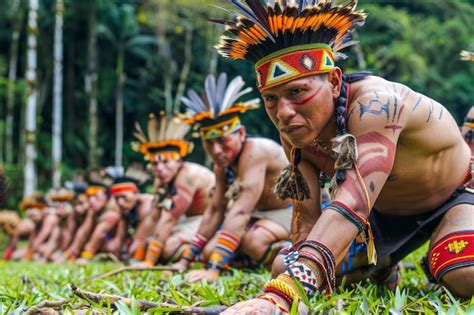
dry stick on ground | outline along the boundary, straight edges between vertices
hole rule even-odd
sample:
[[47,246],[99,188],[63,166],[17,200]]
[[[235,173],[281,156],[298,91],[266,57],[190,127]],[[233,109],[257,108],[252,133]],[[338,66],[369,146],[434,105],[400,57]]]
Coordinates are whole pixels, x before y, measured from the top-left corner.
[[56,301],[47,300],[43,301],[29,309],[23,314],[28,315],[35,314],[39,312],[41,313],[42,312],[41,308],[57,308],[62,306],[70,302],[70,298],[66,300]]
[[181,272],[184,270],[168,266],[163,266],[145,267],[141,267],[125,266],[102,274],[96,275],[90,277],[85,281],[95,280],[105,278],[122,272],[129,271],[164,271]]
[[[174,312],[172,314],[205,314],[209,315],[214,314],[218,314],[223,311],[227,308],[226,306],[206,307],[179,306],[179,305],[168,303],[160,303],[152,302],[144,300],[136,300],[136,302],[141,311],[145,311],[151,308],[177,308],[182,310]],[[107,301],[111,304],[118,302],[120,302],[129,306],[131,305],[132,300],[129,298],[116,295],[104,294],[99,294],[79,289],[73,284],[71,284],[71,288],[73,293],[77,296],[83,299],[91,301],[95,303],[107,302]]]

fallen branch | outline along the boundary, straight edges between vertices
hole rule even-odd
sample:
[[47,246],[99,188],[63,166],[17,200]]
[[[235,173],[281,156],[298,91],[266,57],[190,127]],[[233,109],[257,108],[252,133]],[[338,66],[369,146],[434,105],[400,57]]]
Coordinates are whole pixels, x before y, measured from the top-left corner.
[[[171,311],[175,309],[180,309],[177,311],[173,311],[173,314],[204,314],[208,315],[219,314],[227,308],[226,306],[206,307],[180,306],[175,304],[167,303],[160,303],[152,302],[144,300],[136,300],[137,305],[141,311],[145,311],[152,308],[168,308],[172,309]],[[110,303],[111,305],[115,303],[120,302],[128,306],[130,306],[132,302],[131,298],[123,297],[118,295],[104,294],[99,294],[83,290],[78,288],[73,284],[71,284],[71,288],[73,293],[80,298],[97,303]]]
[[42,313],[42,309],[45,308],[58,308],[70,302],[70,298],[66,300],[55,301],[47,300],[43,301],[36,305],[28,309],[24,314],[26,315],[30,315],[38,313]]
[[168,266],[163,266],[145,267],[141,267],[125,266],[102,274],[96,275],[90,277],[85,281],[95,280],[105,278],[122,272],[131,271],[164,271],[181,272],[184,270]]

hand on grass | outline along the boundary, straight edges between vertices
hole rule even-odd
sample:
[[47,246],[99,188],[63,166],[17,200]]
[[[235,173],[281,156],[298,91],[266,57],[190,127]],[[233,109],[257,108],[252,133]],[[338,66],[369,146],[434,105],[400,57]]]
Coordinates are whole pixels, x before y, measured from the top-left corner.
[[189,272],[186,276],[186,280],[190,282],[205,281],[212,282],[216,281],[219,277],[220,275],[219,271],[218,271],[214,269],[202,269],[198,270],[193,270]]

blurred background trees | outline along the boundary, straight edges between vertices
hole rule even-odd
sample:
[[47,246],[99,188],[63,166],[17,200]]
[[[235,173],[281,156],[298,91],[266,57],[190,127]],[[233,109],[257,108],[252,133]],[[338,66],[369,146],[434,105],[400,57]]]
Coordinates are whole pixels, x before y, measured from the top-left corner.
[[[37,28],[27,24],[34,0],[2,0],[0,39],[0,163],[9,179],[11,189],[10,206],[15,206],[16,201],[22,195],[25,181],[35,189],[45,190],[52,185],[53,171],[64,181],[101,165],[126,164],[141,160],[141,156],[130,149],[129,142],[133,139],[134,121],[145,123],[148,113],[162,111],[171,114],[180,110],[180,98],[189,87],[201,93],[206,74],[226,71],[231,76],[242,75],[251,87],[256,85],[252,64],[221,59],[213,48],[223,29],[205,20],[224,17],[226,13],[210,4],[225,5],[224,1],[214,0],[61,0],[38,0]],[[464,49],[474,50],[474,4],[467,0],[436,0],[430,1],[390,0],[368,1],[360,0],[359,4],[369,15],[365,26],[355,34],[361,45],[346,50],[349,59],[339,64],[347,72],[365,69],[391,80],[402,82],[444,104],[460,123],[474,101],[474,64],[459,60],[459,52]],[[244,115],[243,119],[250,133],[278,139],[276,132],[262,108]],[[205,159],[198,140],[192,160],[202,163]],[[53,126],[56,126],[56,149],[60,138],[60,155],[53,160]],[[56,37],[58,13],[63,20],[61,40]],[[54,53],[54,46],[60,45],[63,52],[60,64]],[[37,60],[33,78],[32,65],[27,57],[37,54]],[[23,178],[33,171],[25,165],[32,165],[38,180]],[[60,106],[62,112],[53,119],[53,106]],[[37,38],[36,46],[29,45],[29,35]],[[32,98],[36,96],[35,113],[31,114]],[[32,115],[36,129],[32,129],[28,114]],[[63,79],[59,81],[57,72],[60,65]],[[27,146],[34,148],[35,152],[26,150]],[[62,5],[63,11],[56,10]]]

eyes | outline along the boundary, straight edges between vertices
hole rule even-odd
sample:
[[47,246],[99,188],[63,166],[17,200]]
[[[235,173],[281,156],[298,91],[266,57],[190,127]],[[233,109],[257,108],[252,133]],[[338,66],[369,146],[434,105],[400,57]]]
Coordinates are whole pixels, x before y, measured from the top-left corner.
[[[285,98],[291,101],[298,101],[300,96],[305,92],[305,90],[301,88],[295,88],[285,91],[287,92],[280,97]],[[278,97],[275,95],[271,94],[267,94],[262,96],[264,100],[265,106],[270,109],[275,107],[277,105],[278,101]]]
[[292,96],[296,96],[302,93],[303,91],[304,90],[300,88],[296,88],[291,90],[290,90],[289,94]]

